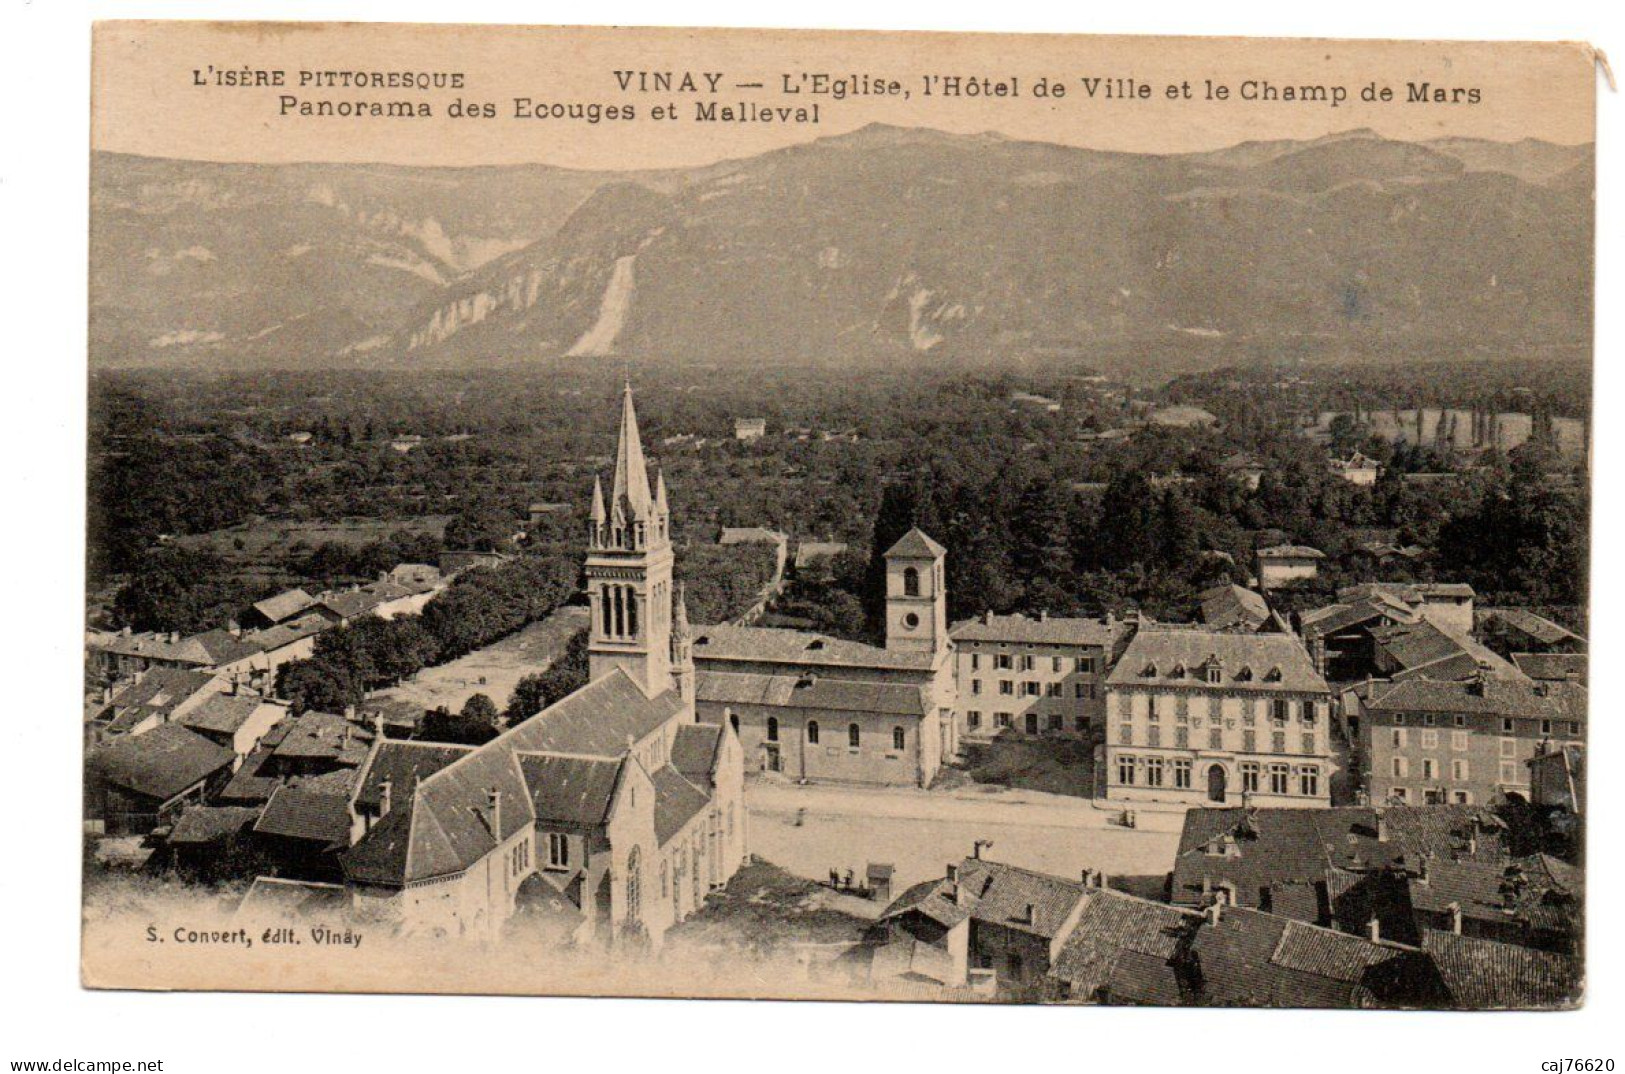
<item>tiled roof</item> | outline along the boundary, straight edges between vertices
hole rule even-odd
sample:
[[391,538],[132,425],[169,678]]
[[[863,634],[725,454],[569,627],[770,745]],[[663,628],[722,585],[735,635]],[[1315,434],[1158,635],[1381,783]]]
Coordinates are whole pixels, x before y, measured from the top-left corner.
[[245,633],[243,640],[255,646],[259,651],[272,652],[323,632],[333,626],[330,621],[317,612],[309,612],[287,621],[261,630]]
[[304,610],[314,603],[314,598],[300,588],[294,588],[253,603],[252,608],[272,624],[278,623]]
[[1483,807],[1448,805],[1411,807],[1303,809],[1198,808],[1187,811],[1173,870],[1171,901],[1195,907],[1204,903],[1206,892],[1228,882],[1241,906],[1258,907],[1267,888],[1273,912],[1305,920],[1321,920],[1331,908],[1320,900],[1339,895],[1337,873],[1361,874],[1398,863],[1414,864],[1424,856],[1506,862],[1509,835],[1502,820]]
[[251,695],[233,695],[220,693],[206,699],[197,706],[178,718],[179,723],[194,730],[234,735],[261,708],[271,704],[263,698]]
[[1481,671],[1500,678],[1520,678],[1521,674],[1508,662],[1470,637],[1423,618],[1413,623],[1395,623],[1374,628],[1371,633],[1375,646],[1394,660],[1401,670],[1394,677],[1421,675],[1429,678],[1446,679],[1471,677]]
[[264,804],[282,781],[275,777],[261,774],[262,769],[272,757],[272,749],[263,739],[261,745],[248,755],[216,797],[221,802]]
[[110,734],[120,734],[151,716],[166,717],[179,705],[213,684],[214,678],[209,672],[174,668],[152,668],[138,681],[117,692],[102,710],[102,718],[111,717],[107,729]]
[[1000,642],[1005,643],[1111,647],[1125,625],[1098,619],[1048,616],[1033,618],[1020,614],[1000,615],[990,613],[981,617],[961,621],[950,628],[950,635],[955,641]]
[[255,822],[261,812],[257,807],[192,805],[186,808],[176,821],[166,841],[172,845],[204,845],[238,834]]
[[1526,609],[1518,608],[1483,609],[1478,618],[1483,622],[1504,624],[1543,644],[1553,645],[1569,641],[1584,642],[1583,638],[1559,624]]
[[933,558],[945,556],[948,552],[943,546],[916,527],[911,529],[884,553],[886,557]]
[[878,683],[839,679],[828,676],[804,676],[702,671],[696,675],[696,696],[699,701],[720,704],[746,704],[801,709],[847,712],[885,713],[918,717],[929,714],[931,705],[924,687],[907,683]]
[[1200,914],[1104,889],[1089,890],[1083,910],[1055,959],[1049,975],[1068,983],[1073,998],[1160,1005],[1178,1005],[1182,998],[1181,975],[1176,963],[1182,945],[1201,920]]
[[744,543],[763,543],[784,544],[788,539],[786,534],[762,527],[723,527],[719,537],[719,543],[725,545]]
[[1239,907],[1225,907],[1217,923],[1203,922],[1189,946],[1203,1001],[1214,1005],[1245,1007],[1355,1008],[1373,1006],[1413,1006],[1437,1003],[1441,997],[1425,955],[1416,949],[1378,942]]
[[798,544],[794,565],[801,568],[832,559],[847,552],[849,546],[843,542],[802,541]]
[[1398,682],[1366,705],[1369,710],[1379,712],[1475,713],[1524,717],[1584,720],[1586,713],[1586,688],[1578,684],[1552,682],[1546,683],[1490,678],[1475,682],[1461,681],[1436,681],[1423,677]]
[[[1517,923],[1532,929],[1563,934],[1575,932],[1584,893],[1579,871],[1555,859],[1538,856],[1505,863],[1493,863],[1428,859],[1424,876],[1410,876],[1407,886],[1413,907],[1434,914],[1445,914],[1458,907],[1465,919],[1497,923]],[[1556,861],[1558,867],[1554,872],[1549,863]]]
[[341,715],[310,710],[298,717],[275,747],[275,755],[280,758],[330,758],[341,764],[359,766],[365,759],[374,735],[372,730],[353,723]]
[[207,655],[200,647],[189,644],[189,639],[184,640],[165,633],[152,632],[131,634],[119,633],[98,634],[87,640],[87,649],[111,654],[203,666],[209,663]]
[[709,661],[782,663],[797,666],[837,666],[928,670],[934,659],[932,653],[890,650],[866,644],[808,632],[762,627],[715,625],[694,628],[693,658],[702,665]]
[[1578,1003],[1582,986],[1578,961],[1568,956],[1441,931],[1429,931],[1423,936],[1422,945],[1432,958],[1454,1005],[1466,1010],[1541,1009],[1572,1007]]
[[281,786],[274,791],[255,825],[254,831],[259,834],[312,841],[326,847],[345,846],[349,841],[350,823],[347,800],[343,795],[317,793],[300,788]]
[[1256,550],[1256,556],[1261,559],[1325,559],[1325,554],[1319,550],[1309,546],[1297,545],[1276,545]]
[[575,827],[591,828],[602,824],[606,819],[621,777],[624,760],[573,756],[558,754],[522,753],[517,756],[529,791],[537,824],[550,823]]
[[164,724],[143,734],[120,736],[91,751],[87,759],[89,768],[110,784],[161,800],[169,799],[230,766],[235,758],[233,752],[177,724]]
[[315,602],[322,607],[326,608],[342,619],[349,620],[370,612],[390,598],[370,587],[333,593],[325,593]]
[[392,802],[399,803],[409,798],[418,783],[471,751],[470,746],[385,739],[371,754],[359,774],[354,805],[363,812],[377,812],[381,803],[381,786],[386,779],[390,781]]
[[680,833],[693,817],[706,808],[710,801],[709,795],[685,779],[675,768],[667,764],[652,774],[655,791],[654,816],[657,842],[663,846]]
[[1569,681],[1586,682],[1588,675],[1588,658],[1587,654],[1552,653],[1540,654],[1514,653],[1511,658],[1514,665],[1527,676],[1538,681]]
[[1204,590],[1198,597],[1201,607],[1201,618],[1206,625],[1218,629],[1242,626],[1255,627],[1269,620],[1270,612],[1265,597],[1253,591],[1231,583]]
[[677,729],[671,747],[671,764],[689,781],[702,788],[709,785],[714,773],[717,751],[722,735],[722,724],[697,723],[680,725]]
[[1415,622],[1418,616],[1402,602],[1382,597],[1372,597],[1350,602],[1329,605],[1303,613],[1300,617],[1300,625],[1306,639],[1329,635],[1374,621],[1406,623]]
[[628,739],[640,741],[683,710],[683,701],[673,689],[649,698],[624,671],[618,671],[590,683],[505,733],[482,749],[503,745],[510,750],[618,757],[626,751]]
[[1201,630],[1169,630],[1153,626],[1141,629],[1129,644],[1107,680],[1112,686],[1202,686],[1208,684],[1202,669],[1211,658],[1217,658],[1221,668],[1220,685],[1228,689],[1239,688],[1269,692],[1326,693],[1329,689],[1324,679],[1316,673],[1305,649],[1295,636],[1279,634],[1240,634]]

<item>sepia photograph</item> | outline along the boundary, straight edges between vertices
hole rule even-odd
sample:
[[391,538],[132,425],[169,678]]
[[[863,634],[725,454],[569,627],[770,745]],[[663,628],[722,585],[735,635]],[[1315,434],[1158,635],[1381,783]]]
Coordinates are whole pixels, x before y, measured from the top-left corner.
[[88,989],[357,991],[1252,1008],[1566,1010],[1582,1004],[1585,975],[1596,57],[1586,45],[109,21],[94,27],[89,219],[81,973]]

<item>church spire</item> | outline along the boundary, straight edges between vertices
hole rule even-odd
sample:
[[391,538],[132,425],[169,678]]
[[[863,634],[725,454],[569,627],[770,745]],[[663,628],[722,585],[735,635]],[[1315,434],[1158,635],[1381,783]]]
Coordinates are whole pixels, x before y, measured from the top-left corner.
[[657,470],[654,504],[654,508],[657,515],[667,515],[669,510],[667,489],[663,469]]
[[603,525],[607,517],[600,479],[595,474],[591,513],[591,521],[596,525]]
[[615,511],[627,510],[631,516],[625,521],[647,521],[651,510],[650,487],[632,395],[631,383],[627,380],[623,394],[622,415],[612,496]]

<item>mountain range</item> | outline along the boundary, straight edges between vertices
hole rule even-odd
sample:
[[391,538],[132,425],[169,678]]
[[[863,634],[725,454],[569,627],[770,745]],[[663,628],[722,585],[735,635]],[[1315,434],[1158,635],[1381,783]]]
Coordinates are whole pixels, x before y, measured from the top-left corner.
[[92,166],[91,359],[93,367],[250,368],[471,368],[527,362],[904,363],[939,366],[1078,360],[1108,368],[1146,362],[1197,367],[1228,356],[1386,354],[1457,349],[1516,358],[1540,349],[1586,346],[1591,334],[1593,147],[1448,139],[1414,144],[1359,130],[1308,141],[1249,142],[1212,152],[1171,155],[1117,153],[975,135],[875,126],[752,157],[693,169],[626,173],[574,171],[539,165],[446,169],[392,166],[217,164],[97,153]]

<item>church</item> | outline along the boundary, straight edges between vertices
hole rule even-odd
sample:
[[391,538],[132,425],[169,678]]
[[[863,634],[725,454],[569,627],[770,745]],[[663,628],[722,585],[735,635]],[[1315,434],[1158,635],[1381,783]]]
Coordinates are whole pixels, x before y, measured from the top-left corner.
[[696,628],[693,644],[698,719],[732,729],[739,736],[747,768],[794,780],[925,787],[958,751],[957,690],[946,611],[945,548],[916,528],[909,531],[886,552],[886,639],[883,647],[789,629],[725,625]]
[[608,498],[595,480],[585,572],[591,611],[589,684],[484,745],[473,749],[377,739],[350,800],[353,843],[341,856],[346,883],[357,908],[396,922],[406,934],[492,937],[520,910],[537,913],[570,941],[660,944],[667,929],[704,905],[705,893],[728,882],[746,856],[748,826],[743,799],[744,755],[732,723],[698,720],[693,639],[680,594],[673,594],[669,500],[663,474],[650,484],[629,384],[625,391],[613,485]]

